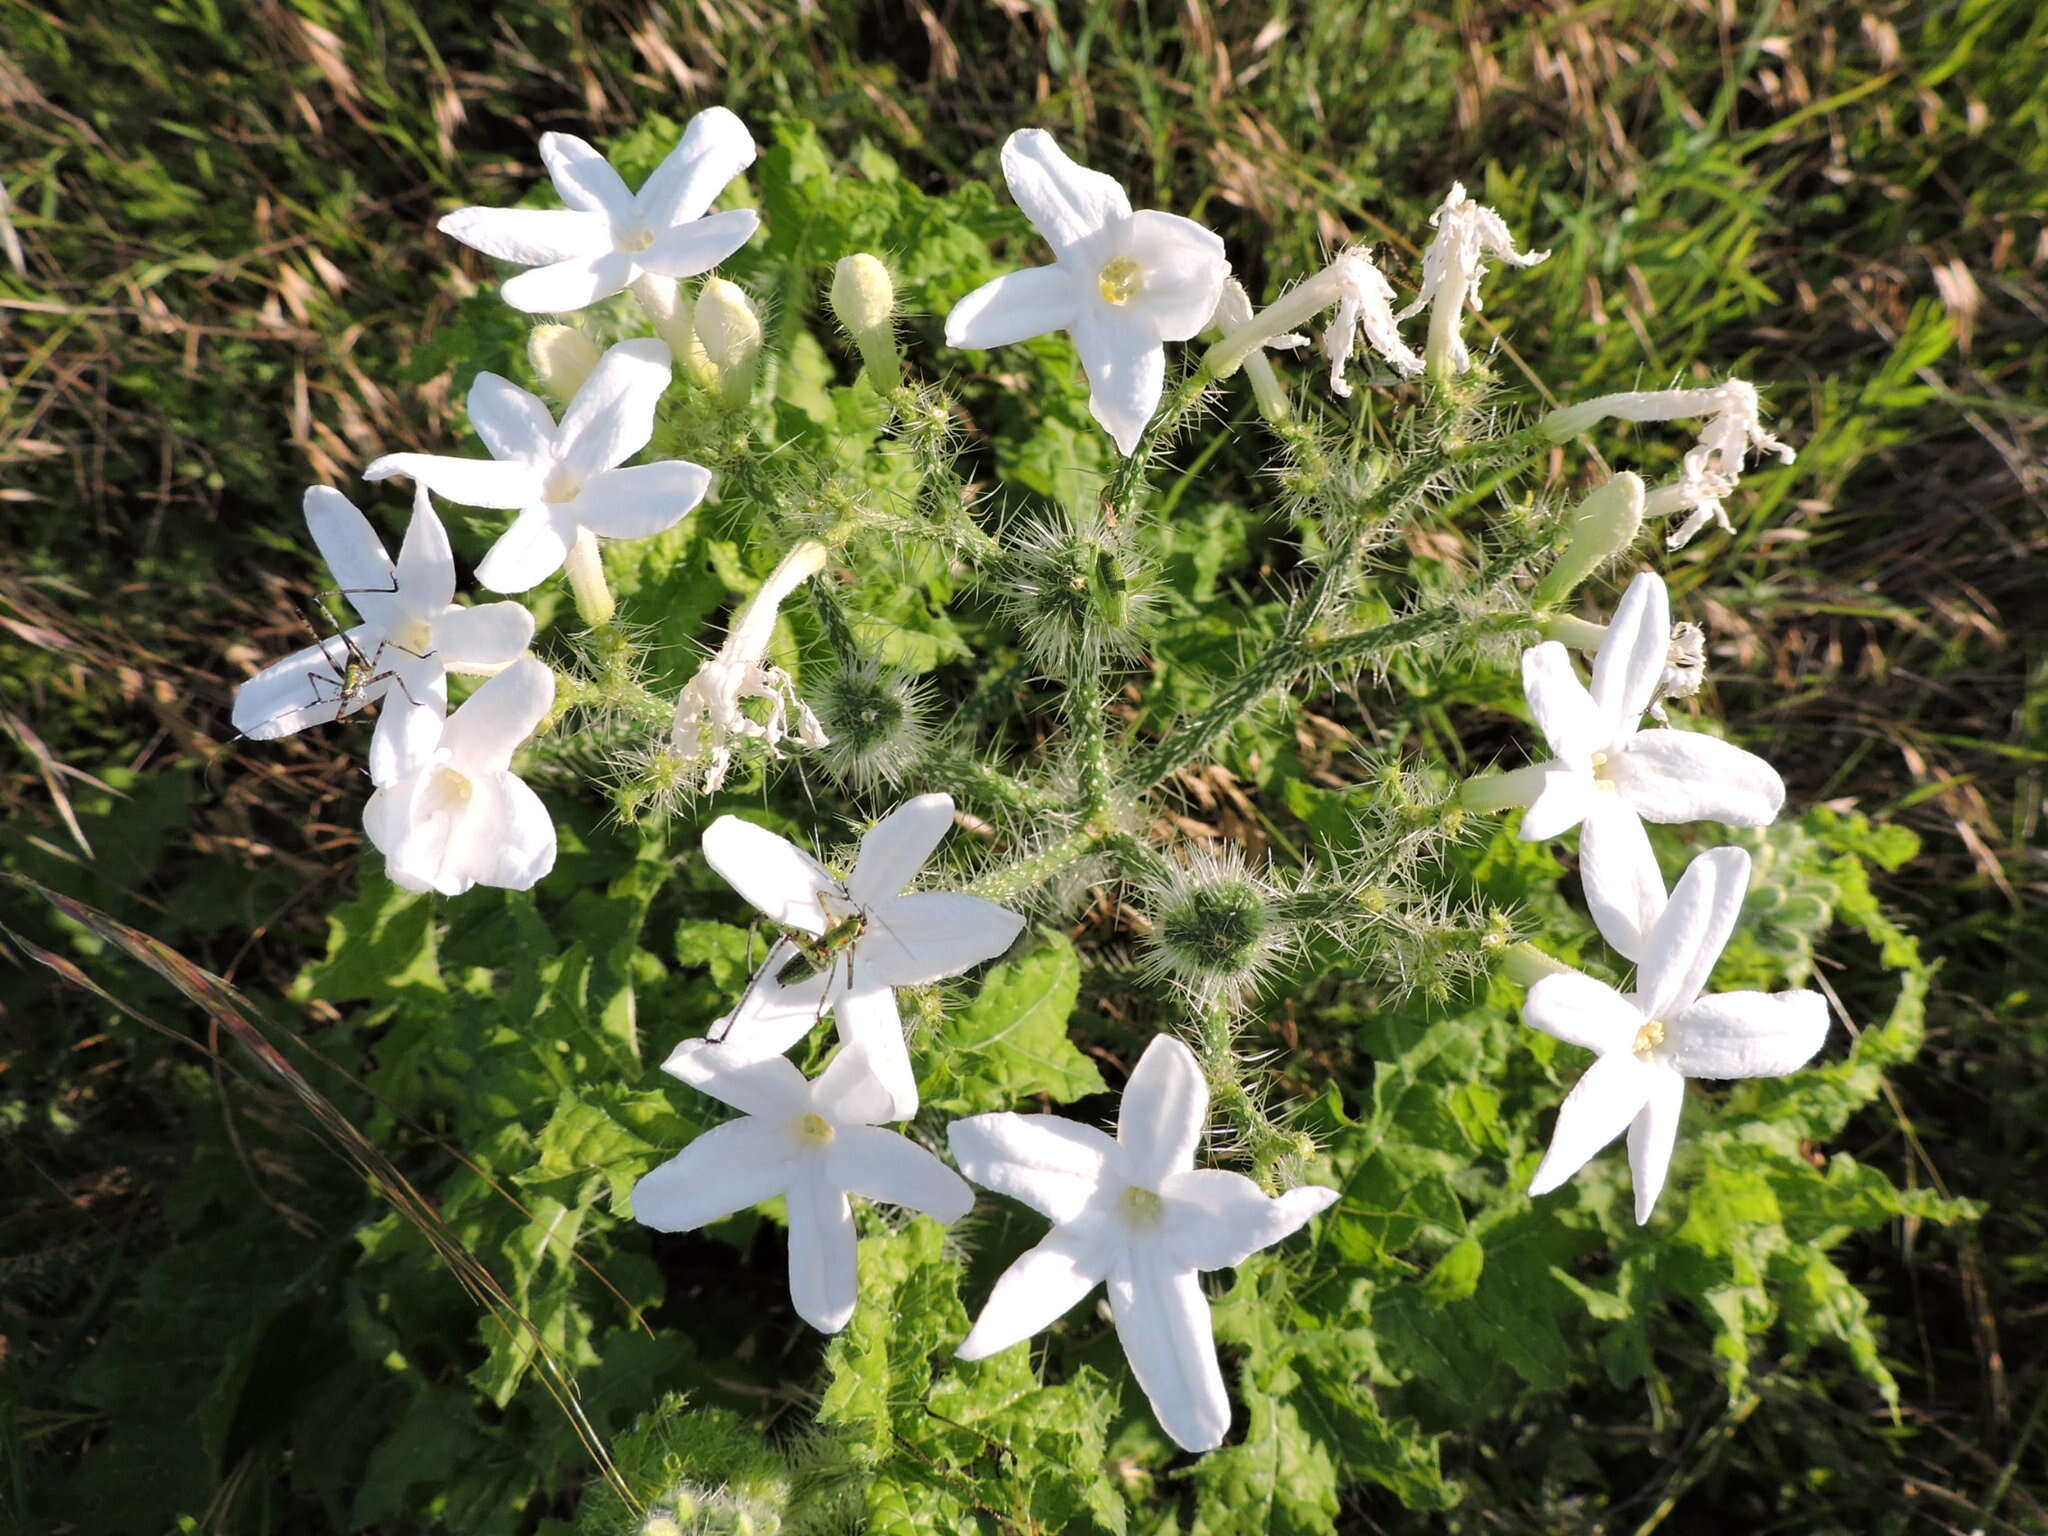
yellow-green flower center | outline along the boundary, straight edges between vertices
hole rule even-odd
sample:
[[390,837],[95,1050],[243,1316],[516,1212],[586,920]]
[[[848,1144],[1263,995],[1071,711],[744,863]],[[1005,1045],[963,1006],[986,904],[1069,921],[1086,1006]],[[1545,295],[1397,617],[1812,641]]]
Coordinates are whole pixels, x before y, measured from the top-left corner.
[[655,236],[651,231],[643,228],[633,230],[619,237],[617,243],[617,248],[622,251],[635,253],[649,249],[654,244]]
[[1651,1019],[1642,1025],[1637,1032],[1634,1040],[1633,1051],[1639,1055],[1645,1055],[1663,1044],[1666,1037],[1666,1025],[1661,1019]]
[[816,1112],[807,1112],[798,1118],[796,1126],[799,1139],[811,1146],[822,1147],[828,1144],[835,1138],[836,1132],[832,1124]]
[[1616,787],[1610,772],[1610,754],[1606,752],[1595,752],[1591,758],[1591,769],[1598,789],[1612,792]]
[[1142,286],[1143,278],[1142,269],[1134,259],[1124,256],[1112,260],[1101,269],[1098,278],[1098,287],[1103,298],[1111,304],[1121,306],[1136,296]]
[[394,628],[387,636],[388,643],[400,650],[417,657],[427,655],[433,647],[433,634],[431,624],[423,618],[415,618]]
[[566,465],[557,465],[550,470],[543,484],[542,495],[544,501],[557,504],[574,501],[580,493],[580,480]]
[[1140,1186],[1130,1186],[1124,1192],[1121,1203],[1124,1216],[1132,1227],[1146,1227],[1155,1224],[1163,1215],[1163,1200],[1154,1190]]

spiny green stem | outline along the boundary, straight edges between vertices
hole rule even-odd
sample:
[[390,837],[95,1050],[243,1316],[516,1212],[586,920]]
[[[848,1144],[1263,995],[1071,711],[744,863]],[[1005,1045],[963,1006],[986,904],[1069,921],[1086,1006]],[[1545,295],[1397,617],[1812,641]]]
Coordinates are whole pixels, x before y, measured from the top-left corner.
[[913,782],[945,790],[971,805],[986,810],[1013,813],[1043,812],[1065,808],[1066,799],[1045,788],[1025,782],[979,759],[943,749],[936,749],[919,760]]
[[1254,1178],[1269,1189],[1275,1185],[1278,1166],[1299,1150],[1296,1139],[1275,1125],[1246,1085],[1243,1062],[1237,1052],[1236,1032],[1228,1003],[1218,1002],[1205,1009],[1197,1022],[1200,1032],[1200,1052],[1214,1107],[1234,1128],[1252,1165]]
[[1027,894],[1101,849],[1104,839],[1095,828],[1085,827],[1063,837],[1035,854],[992,870],[966,887],[968,893],[999,902]]

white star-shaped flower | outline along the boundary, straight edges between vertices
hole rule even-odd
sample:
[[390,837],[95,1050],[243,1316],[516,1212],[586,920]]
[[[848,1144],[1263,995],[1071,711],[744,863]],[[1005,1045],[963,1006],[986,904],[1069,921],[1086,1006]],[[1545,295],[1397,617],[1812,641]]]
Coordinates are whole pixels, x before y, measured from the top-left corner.
[[1160,1424],[1177,1444],[1197,1453],[1219,1446],[1229,1426],[1230,1412],[1198,1272],[1232,1267],[1290,1235],[1339,1197],[1335,1189],[1304,1185],[1274,1199],[1240,1173],[1193,1168],[1194,1154],[1207,1126],[1208,1092],[1200,1067],[1185,1044],[1162,1034],[1149,1045],[1123,1092],[1116,1136],[1052,1115],[984,1114],[957,1121],[948,1130],[955,1159],[970,1179],[1031,1206],[1055,1223],[1051,1232],[1002,1274],[958,1354],[968,1360],[996,1353],[1046,1328],[1103,1282],[1119,1339]]
[[[773,755],[786,737],[812,749],[829,743],[813,711],[796,693],[791,675],[766,660],[781,603],[806,579],[824,566],[827,551],[817,540],[806,540],[789,553],[738,615],[718,652],[700,668],[680,695],[671,732],[672,749],[687,763],[703,769],[702,788],[707,795],[722,786],[730,766],[735,739],[756,739]],[[757,721],[745,711],[748,700],[766,703],[765,718]]]
[[1758,756],[1703,732],[1639,728],[1643,714],[1657,698],[1672,652],[1668,594],[1661,578],[1646,571],[1633,580],[1595,657],[1592,690],[1580,682],[1564,645],[1548,641],[1524,652],[1523,671],[1526,699],[1556,758],[1513,775],[1535,791],[1522,822],[1521,839],[1541,842],[1581,825],[1580,866],[1588,904],[1604,937],[1629,959],[1641,961],[1643,938],[1663,908],[1664,886],[1643,824],[1713,820],[1744,827],[1769,825],[1782,807],[1786,789],[1778,773]]
[[608,349],[571,400],[558,426],[544,401],[488,371],[477,376],[467,398],[472,425],[494,457],[482,460],[411,453],[385,454],[368,465],[364,478],[374,481],[405,474],[460,505],[519,510],[519,515],[477,566],[477,580],[494,592],[525,592],[563,566],[581,531],[606,538],[639,540],[670,529],[701,501],[712,481],[709,469],[678,459],[620,468],[652,438],[656,406],[671,377],[667,344],[648,338],[622,342]]
[[693,117],[677,146],[636,193],[629,192],[617,171],[588,142],[568,134],[548,133],[539,140],[543,162],[566,208],[560,210],[463,208],[441,218],[439,230],[489,255],[535,269],[509,278],[501,291],[506,302],[529,313],[573,311],[622,291],[644,272],[678,280],[706,273],[748,241],[760,225],[752,208],[708,214],[712,201],[755,157],[755,145],[741,121],[724,107],[711,107]]
[[1598,1057],[1561,1105],[1551,1144],[1529,1188],[1533,1196],[1555,1190],[1626,1129],[1638,1223],[1648,1222],[1663,1186],[1676,1140],[1686,1078],[1729,1079],[1786,1075],[1809,1062],[1824,1043],[1829,1020],[1824,996],[1811,990],[1703,994],[1706,983],[1734,928],[1750,878],[1750,858],[1739,848],[1722,847],[1695,857],[1646,938],[1635,990],[1626,994],[1574,970],[1548,976],[1531,986],[1524,1005],[1524,1022],[1569,1043],[1595,1051]]
[[320,485],[306,490],[303,509],[309,529],[343,594],[364,622],[277,661],[248,679],[237,691],[231,715],[236,729],[252,740],[270,740],[345,716],[374,701],[383,701],[371,747],[372,781],[388,779],[399,759],[423,745],[430,750],[446,710],[446,671],[494,672],[524,654],[534,630],[533,616],[512,601],[465,607],[454,604],[455,566],[446,534],[422,487],[416,496],[413,516],[395,565],[364,515],[337,490]]
[[1076,166],[1043,129],[1013,132],[1001,153],[1003,169],[1014,199],[1054,250],[1056,263],[998,277],[963,298],[948,315],[945,339],[954,347],[992,348],[1060,330],[1071,333],[1089,382],[1091,411],[1125,455],[1132,453],[1162,399],[1166,343],[1189,340],[1209,324],[1229,271],[1221,238],[1187,218],[1155,210],[1133,212],[1126,194],[1111,177]]
[[975,1197],[965,1181],[925,1149],[880,1125],[899,1116],[861,1045],[848,1045],[813,1082],[782,1056],[742,1060],[707,1041],[684,1041],[664,1064],[665,1071],[744,1114],[697,1137],[680,1154],[641,1177],[631,1196],[636,1219],[660,1231],[689,1231],[781,1195],[788,1203],[789,1284],[796,1312],[822,1333],[845,1328],[857,1302],[857,1236],[849,1195],[914,1209],[949,1224],[968,1213]]
[[1470,354],[1459,332],[1463,310],[1482,311],[1480,284],[1485,272],[1484,257],[1489,253],[1514,266],[1531,267],[1549,258],[1549,251],[1523,253],[1516,249],[1513,235],[1497,211],[1469,200],[1462,182],[1456,184],[1429,220],[1437,232],[1424,252],[1422,281],[1416,298],[1394,317],[1404,322],[1429,305],[1432,313],[1424,357],[1433,373],[1462,372],[1471,366]]
[[794,1046],[828,1013],[835,1018],[842,1042],[864,1046],[874,1071],[891,1094],[896,1119],[915,1114],[919,1096],[892,989],[934,982],[1003,953],[1022,931],[1023,917],[987,900],[959,892],[903,892],[952,825],[953,802],[939,792],[911,798],[864,835],[855,869],[843,880],[781,836],[733,816],[722,816],[704,832],[702,847],[708,863],[763,914],[788,932],[774,945],[733,1013],[712,1027],[710,1038],[735,1057],[777,1056]]
[[448,717],[436,741],[415,745],[370,798],[363,815],[366,834],[385,857],[387,877],[404,889],[460,895],[476,884],[525,891],[551,870],[556,858],[556,831],[538,796],[510,770],[511,757],[545,718],[554,701],[554,674],[539,660],[526,656],[490,679]]

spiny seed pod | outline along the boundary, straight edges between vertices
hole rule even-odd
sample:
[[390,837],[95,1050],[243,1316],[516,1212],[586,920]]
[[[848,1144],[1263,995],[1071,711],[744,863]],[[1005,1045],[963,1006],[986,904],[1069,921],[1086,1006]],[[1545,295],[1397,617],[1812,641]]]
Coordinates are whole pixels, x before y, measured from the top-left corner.
[[1145,941],[1147,971],[1160,979],[1172,982],[1202,1005],[1250,988],[1289,946],[1291,929],[1278,912],[1276,892],[1251,870],[1239,852],[1202,849],[1193,854],[1184,865],[1166,867],[1141,902],[1153,926]]
[[1105,662],[1134,655],[1143,649],[1143,629],[1157,600],[1150,584],[1151,573],[1127,526],[1113,526],[1095,509],[1029,520],[1011,545],[1002,575],[1000,604],[1036,660],[1058,676],[1086,675],[1100,669]]
[[819,754],[828,772],[840,782],[858,790],[898,786],[931,746],[929,690],[919,681],[884,671],[871,661],[858,661],[841,667],[811,689],[812,702],[828,740]]

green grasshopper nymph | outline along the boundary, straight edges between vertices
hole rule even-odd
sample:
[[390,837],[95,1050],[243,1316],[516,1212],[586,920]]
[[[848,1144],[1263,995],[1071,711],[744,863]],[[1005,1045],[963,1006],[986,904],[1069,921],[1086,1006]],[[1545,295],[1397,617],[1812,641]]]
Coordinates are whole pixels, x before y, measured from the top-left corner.
[[786,931],[785,936],[797,950],[778,970],[775,979],[778,985],[787,986],[830,969],[839,955],[847,951],[865,932],[868,919],[864,911],[857,910],[831,923],[823,933],[815,937],[799,931]]

